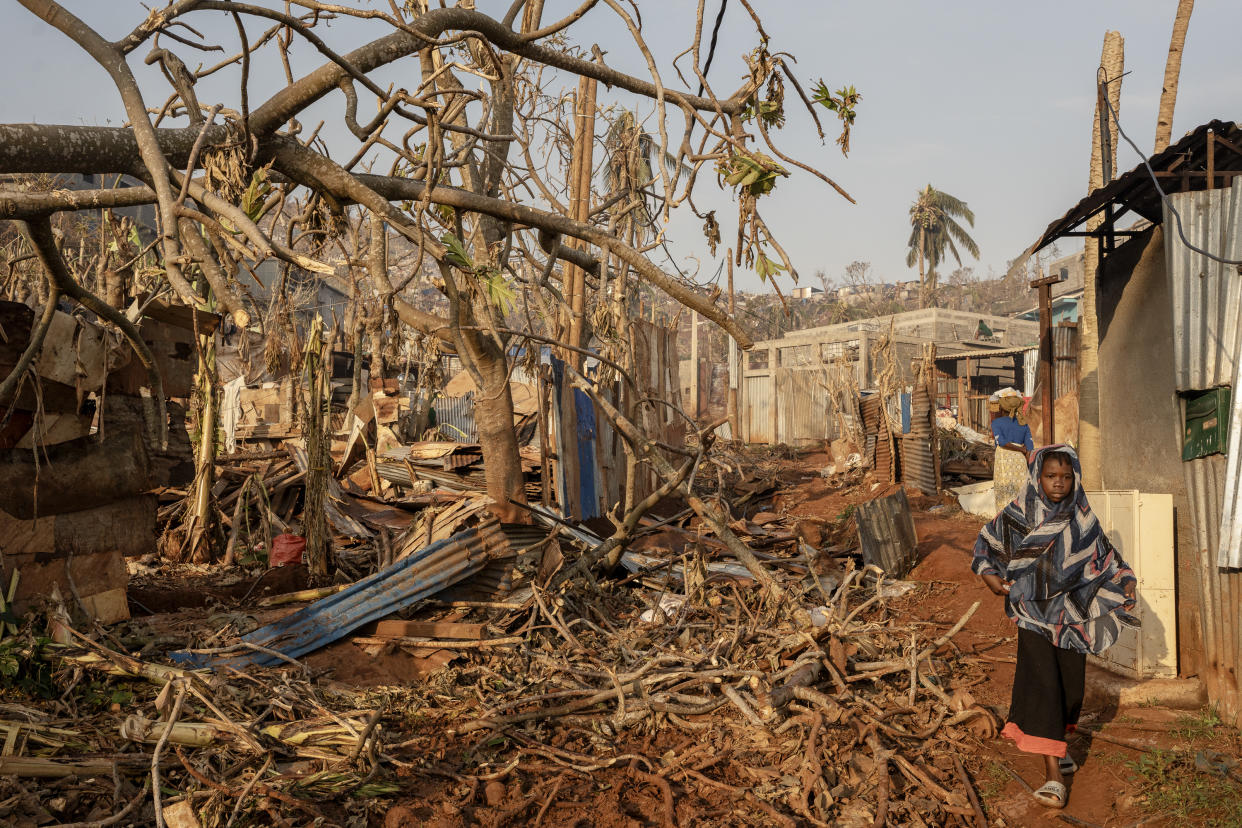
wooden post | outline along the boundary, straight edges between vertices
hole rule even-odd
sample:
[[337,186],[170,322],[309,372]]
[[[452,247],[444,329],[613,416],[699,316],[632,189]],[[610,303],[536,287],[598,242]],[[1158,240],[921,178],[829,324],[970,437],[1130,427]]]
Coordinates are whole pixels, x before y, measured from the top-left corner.
[[973,411],[971,405],[971,399],[973,364],[971,358],[967,357],[965,360],[965,377],[964,388],[965,392],[963,400],[959,403],[960,413],[960,418],[968,428],[974,428]]
[[957,379],[957,393],[958,421],[963,425],[967,425],[967,421],[968,415],[965,390],[966,388],[966,379],[964,375],[959,375]]
[[[571,194],[570,203],[571,218],[584,223],[589,221],[595,121],[596,82],[593,78],[581,77],[575,107],[576,128],[573,158],[570,175]],[[566,299],[570,302],[569,327],[569,344],[578,348],[584,348],[584,331],[586,282],[584,273],[575,266],[566,264]],[[577,370],[582,370],[583,356],[580,352],[568,351],[565,360]]]
[[869,388],[871,378],[870,369],[870,361],[869,332],[865,331],[859,331],[859,362],[857,370],[857,389],[861,391]]
[[548,431],[550,420],[548,406],[548,389],[551,385],[545,374],[551,369],[540,364],[536,372],[537,384],[537,426],[539,431],[540,447],[541,501],[545,508],[550,507],[553,484],[550,468],[550,460],[551,448]]
[[696,309],[691,312],[691,351],[690,358],[691,364],[691,378],[689,408],[691,416],[697,418],[700,414],[699,361],[699,346],[698,337],[699,315]]
[[[726,402],[726,410],[732,438],[736,440],[742,439],[738,414],[739,398],[739,388],[742,383],[742,363],[743,355],[739,351],[734,340],[729,337],[730,369],[730,380]],[[733,264],[732,250],[730,248],[727,252],[727,278],[729,309],[730,318],[736,318],[736,301],[734,287]]]
[[1030,283],[1032,288],[1038,289],[1039,295],[1040,336],[1039,361],[1039,382],[1041,386],[1041,401],[1044,444],[1049,445],[1055,443],[1054,419],[1053,358],[1053,346],[1051,312],[1051,286],[1061,281],[1059,274],[1034,280]]
[[937,389],[936,345],[933,341],[925,346],[927,354],[926,363],[930,368],[929,374],[926,381],[932,421],[930,444],[933,458],[934,472],[938,493],[941,489],[941,460],[939,450],[939,431],[937,414],[938,404],[936,399]]
[[1207,173],[1207,182],[1206,189],[1210,190],[1214,189],[1215,181],[1215,143],[1216,143],[1214,131],[1209,129],[1207,132],[1206,157]]
[[778,347],[773,346],[769,351],[769,371],[771,379],[771,395],[770,399],[771,425],[772,432],[771,445],[776,445],[779,441],[779,398],[778,371],[780,352]]

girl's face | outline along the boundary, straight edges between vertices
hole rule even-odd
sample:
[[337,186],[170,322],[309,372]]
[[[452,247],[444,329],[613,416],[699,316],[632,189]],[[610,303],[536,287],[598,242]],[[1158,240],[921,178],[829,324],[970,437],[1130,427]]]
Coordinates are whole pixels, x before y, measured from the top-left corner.
[[1044,495],[1053,503],[1060,503],[1073,491],[1074,483],[1073,467],[1060,458],[1050,457],[1045,460],[1042,466],[1040,478],[1041,487]]

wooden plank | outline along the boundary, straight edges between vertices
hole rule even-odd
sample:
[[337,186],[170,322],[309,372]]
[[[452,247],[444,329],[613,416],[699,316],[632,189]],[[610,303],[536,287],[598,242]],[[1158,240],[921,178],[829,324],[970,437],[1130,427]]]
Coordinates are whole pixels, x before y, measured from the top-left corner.
[[[145,318],[139,324],[140,334],[152,352],[163,383],[165,394],[170,397],[184,398],[191,396],[196,368],[195,347],[192,334],[174,325],[153,319]],[[127,348],[128,361],[107,376],[107,386],[110,393],[136,395],[147,383],[147,374],[134,352]]]
[[143,316],[193,333],[196,325],[200,334],[209,335],[215,332],[222,319],[220,315],[200,310],[196,310],[181,304],[172,304],[163,300],[156,300],[146,304],[148,294],[142,293],[136,297],[136,303],[143,308]]
[[412,637],[442,639],[463,639],[478,640],[484,637],[485,624],[476,623],[448,622],[428,622],[397,620],[384,620],[377,623],[374,635],[378,637]]

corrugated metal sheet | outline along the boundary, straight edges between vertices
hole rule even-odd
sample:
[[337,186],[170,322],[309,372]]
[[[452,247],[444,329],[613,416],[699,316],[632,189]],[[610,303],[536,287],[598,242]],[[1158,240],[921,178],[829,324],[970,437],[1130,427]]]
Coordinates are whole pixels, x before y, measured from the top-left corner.
[[1216,566],[1219,532],[1223,510],[1226,464],[1224,456],[1214,455],[1184,463],[1187,486],[1196,538],[1194,553],[1200,576],[1200,588],[1197,602],[1202,624],[1203,658],[1200,674],[1207,691],[1209,702],[1215,705],[1225,721],[1237,722],[1242,711],[1242,698],[1239,694],[1238,668],[1242,661],[1242,640],[1239,629],[1239,620],[1242,616],[1242,571],[1222,569]]
[[829,438],[832,425],[829,415],[827,390],[819,379],[820,370],[778,368],[776,372],[776,398],[778,406],[778,427],[777,442],[796,445],[820,441]]
[[[1203,656],[1200,673],[1211,702],[1226,721],[1236,722],[1242,712],[1237,670],[1242,658],[1242,571],[1219,567],[1222,561],[1240,564],[1237,516],[1240,506],[1239,478],[1242,455],[1238,442],[1239,394],[1234,394],[1228,457],[1216,454],[1183,463],[1196,542],[1190,553],[1199,574],[1199,594],[1183,598],[1197,602],[1201,623]],[[1188,249],[1182,242],[1166,205],[1165,226],[1166,268],[1170,286],[1175,384],[1179,391],[1207,390],[1237,383],[1242,339],[1242,278],[1235,267],[1222,265]],[[1185,234],[1194,244],[1229,259],[1242,259],[1242,186],[1222,189],[1174,194],[1169,200],[1181,216]]]
[[917,556],[917,537],[907,497],[904,488],[892,493],[858,505],[855,519],[865,564],[877,565],[891,578],[901,578],[909,571]]
[[772,376],[745,376],[744,400],[745,398],[746,432],[748,442],[757,443],[774,443],[772,411],[771,407],[774,403],[773,384]]
[[[1053,375],[1054,399],[1077,393],[1079,388],[1078,365],[1078,356],[1079,340],[1077,325],[1060,325],[1052,327],[1053,341]],[[1036,365],[1038,364],[1038,351],[1033,351]]]
[[920,387],[915,389],[911,395],[910,433],[902,438],[901,468],[903,480],[913,485],[926,494],[935,494],[939,489],[932,446],[933,426],[933,414],[929,395],[926,387]]
[[[466,530],[427,547],[352,585],[348,589],[317,601],[277,621],[243,636],[241,641],[293,658],[326,646],[362,626],[437,593],[483,569],[489,560],[508,552],[506,536],[495,519],[489,519],[478,527]],[[278,656],[257,650],[212,661],[214,667],[278,666],[286,661]],[[171,655],[179,662],[200,665],[208,663],[202,654],[182,651]]]
[[[1175,222],[1166,214],[1165,250],[1174,326],[1173,344],[1175,383],[1178,391],[1203,390],[1233,383],[1236,375],[1240,333],[1242,329],[1242,278],[1235,267],[1214,262],[1186,247],[1174,230]],[[1228,259],[1242,259],[1242,186],[1222,189],[1174,194],[1169,199],[1181,216],[1186,235],[1193,243]]]
[[478,439],[474,416],[474,395],[469,393],[460,397],[438,397],[432,402],[432,407],[436,414],[437,422],[441,432],[446,438],[470,443],[477,442]]
[[[1218,566],[1236,570],[1242,567],[1242,392],[1239,385],[1242,381],[1242,375],[1235,379],[1232,395],[1231,409],[1228,414],[1228,453],[1222,459],[1225,465],[1225,480],[1221,520],[1219,524],[1219,544],[1216,548]],[[1242,361],[1238,369],[1242,373]]]
[[[1173,348],[1176,385],[1179,391],[1207,390],[1228,385],[1237,387],[1242,366],[1242,279],[1236,267],[1215,262],[1187,247],[1175,232],[1166,232],[1165,248],[1174,324]],[[1228,259],[1242,258],[1242,187],[1175,194],[1169,199],[1180,214],[1186,235],[1194,243]],[[1242,401],[1235,392],[1230,421],[1229,445],[1219,518],[1215,528],[1219,529],[1216,563],[1221,567],[1242,568],[1242,522],[1236,518],[1242,508]],[[1164,224],[1171,230],[1174,226],[1170,215]]]
[[1008,356],[1012,357],[1021,354],[1025,354],[1033,349],[1028,345],[1024,345],[1006,348],[967,350],[953,353],[943,352],[936,355],[935,362],[940,363],[951,362],[968,358],[976,360]]
[[859,405],[862,418],[867,451],[873,460],[873,466],[877,479],[882,482],[896,481],[897,459],[894,455],[894,445],[891,433],[888,428],[882,400],[879,395],[872,394],[861,398]]

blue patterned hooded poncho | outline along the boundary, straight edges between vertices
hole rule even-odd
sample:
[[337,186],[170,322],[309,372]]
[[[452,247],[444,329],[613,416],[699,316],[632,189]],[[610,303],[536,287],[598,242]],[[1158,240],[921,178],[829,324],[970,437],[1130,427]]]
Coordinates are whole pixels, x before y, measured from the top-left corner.
[[[977,575],[994,574],[1012,583],[1006,602],[1006,612],[1020,627],[1042,634],[1057,647],[1096,655],[1114,644],[1122,626],[1139,624],[1128,612],[1136,603],[1124,590],[1137,579],[1103,531],[1091,509],[1081,483],[1081,468],[1075,452],[1067,446],[1055,445],[1040,449],[1033,457],[1025,490],[981,531],[974,549],[973,570]],[[1074,489],[1061,503],[1055,504],[1044,495],[1039,480],[1044,456],[1053,451],[1069,455],[1074,469]]]

